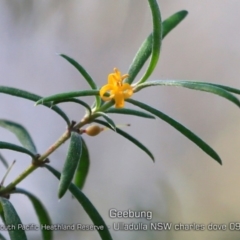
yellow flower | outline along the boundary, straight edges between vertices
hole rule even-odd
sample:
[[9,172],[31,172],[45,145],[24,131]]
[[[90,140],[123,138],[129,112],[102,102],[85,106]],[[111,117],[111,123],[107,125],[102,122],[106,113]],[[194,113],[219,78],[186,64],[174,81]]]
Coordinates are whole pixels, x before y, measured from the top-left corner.
[[[123,80],[129,76],[128,74],[122,75],[121,75],[120,71],[116,68],[114,68],[114,73],[109,74],[108,77],[108,84],[104,85],[100,90],[100,94],[101,98],[105,101],[109,101],[113,99],[115,100],[115,107],[118,108],[123,108],[124,106],[124,99],[126,99],[132,96],[133,92],[132,86],[127,83],[123,83]],[[107,94],[108,92],[109,96],[104,96],[106,92]]]

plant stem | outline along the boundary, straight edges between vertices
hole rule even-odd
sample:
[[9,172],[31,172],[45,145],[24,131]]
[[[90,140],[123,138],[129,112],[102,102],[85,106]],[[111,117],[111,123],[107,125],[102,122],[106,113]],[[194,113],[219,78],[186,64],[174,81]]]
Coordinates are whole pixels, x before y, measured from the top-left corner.
[[112,101],[114,100],[110,101],[104,104],[98,109],[97,108],[96,112],[103,112],[109,108],[114,105],[114,101]]
[[[0,194],[7,193],[14,189],[16,185],[22,181],[24,179],[36,169],[40,167],[33,164],[32,164],[26,169],[14,180],[8,185],[0,190]],[[53,145],[49,147],[49,149],[38,158],[37,161],[43,162],[46,158],[58,148],[68,139],[70,138],[70,134],[71,135],[69,130],[68,130],[64,132],[64,133]]]
[[[112,100],[98,109],[90,116],[86,116],[78,123],[71,129],[66,130],[58,140],[45,151],[37,160],[39,162],[43,162],[44,164],[44,160],[50,155],[58,148],[67,140],[70,138],[71,134],[71,130],[77,130],[89,123],[93,120],[98,117],[95,113],[99,112],[100,111],[104,111],[113,105],[113,104]],[[5,187],[1,189],[0,190],[0,195],[8,193],[12,191],[18,183],[19,183],[39,167],[39,166],[32,164],[26,168],[18,177]]]

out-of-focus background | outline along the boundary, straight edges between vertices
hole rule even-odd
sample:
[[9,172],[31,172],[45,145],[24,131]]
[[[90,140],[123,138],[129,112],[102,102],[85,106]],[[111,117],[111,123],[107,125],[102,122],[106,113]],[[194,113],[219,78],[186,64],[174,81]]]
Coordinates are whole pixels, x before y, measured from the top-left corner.
[[[149,210],[153,212],[152,222],[165,222],[190,224],[194,223],[207,225],[211,223],[227,225],[231,222],[240,222],[240,192],[239,188],[240,152],[239,144],[240,140],[240,113],[238,108],[224,99],[207,93],[172,87],[148,88],[133,96],[159,109],[179,121],[197,134],[213,147],[220,155],[223,161],[222,167],[191,142],[171,127],[161,120],[154,121],[125,116],[114,116],[116,123],[130,123],[131,127],[125,129],[147,146],[154,154],[157,161],[153,164],[147,155],[131,143],[110,131],[106,131],[94,138],[89,137],[85,138],[90,150],[91,160],[91,167],[84,191],[102,215],[108,225],[114,222],[149,222],[143,219],[109,219],[109,208],[121,210]],[[110,0],[98,1],[94,0],[64,1],[55,0],[41,1],[22,0],[18,1],[1,0],[0,8],[0,84],[24,89],[45,96],[60,92],[87,89],[88,86],[78,72],[67,62],[54,53],[64,53],[74,58],[87,69],[99,86],[106,83],[107,76],[116,66],[125,74],[140,45],[152,30],[151,16],[147,1],[129,0],[114,1]],[[159,0],[163,19],[180,10],[186,9],[190,12],[186,19],[172,32],[165,38],[162,46],[160,62],[150,79],[179,79],[207,81],[240,88],[239,78],[240,72],[240,51],[239,14],[240,2],[223,0],[165,1]],[[1,94],[0,99],[1,118],[12,120],[24,124],[32,135],[40,153],[46,150],[66,128],[64,121],[51,111],[41,106],[34,107],[32,102]],[[80,205],[68,194],[59,202],[57,198],[57,180],[46,170],[40,169],[19,185],[40,197],[50,212],[54,223],[92,223]],[[196,239],[239,239],[238,231],[206,231],[110,231],[115,240],[126,239]],[[14,195],[11,199],[24,224],[38,223],[33,208],[28,208],[29,202],[24,196]],[[17,162],[7,179],[7,183],[28,166],[30,159],[24,155],[5,150],[0,152],[11,162],[15,158]],[[55,239],[100,239],[97,232],[55,232]],[[65,159],[68,143],[51,156],[51,164],[61,170]],[[75,104],[62,104],[61,106],[74,120],[80,120],[85,111]],[[4,129],[0,129],[1,140],[18,143],[14,136]],[[26,232],[31,239],[40,239],[40,232]],[[94,98],[88,97],[87,100],[90,104]],[[2,177],[5,169],[0,165]]]

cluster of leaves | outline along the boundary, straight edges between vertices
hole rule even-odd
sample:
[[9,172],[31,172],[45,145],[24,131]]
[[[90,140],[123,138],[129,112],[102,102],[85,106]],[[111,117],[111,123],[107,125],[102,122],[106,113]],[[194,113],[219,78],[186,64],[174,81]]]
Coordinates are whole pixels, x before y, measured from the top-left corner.
[[[39,220],[39,224],[45,224],[50,225],[51,221],[47,211],[39,199],[28,191],[15,186],[39,166],[43,166],[59,180],[58,193],[59,198],[63,197],[67,190],[69,190],[85,210],[93,222],[97,226],[104,226],[103,230],[98,230],[101,238],[105,240],[113,239],[104,221],[96,209],[82,191],[89,169],[89,155],[87,146],[83,139],[81,130],[84,125],[94,122],[110,129],[129,140],[141,149],[154,161],[154,157],[147,147],[126,132],[118,128],[108,114],[124,114],[153,119],[157,117],[168,123],[194,143],[215,160],[221,164],[221,160],[217,153],[206,143],[182,124],[160,111],[142,102],[137,101],[133,99],[126,99],[127,102],[140,108],[141,110],[126,108],[117,109],[113,107],[115,101],[111,101],[106,103],[102,101],[99,95],[99,90],[95,82],[85,69],[77,62],[73,59],[63,54],[59,55],[65,59],[76,68],[89,84],[92,89],[71,92],[59,93],[55,95],[42,98],[42,97],[26,91],[14,88],[4,86],[0,86],[0,92],[36,102],[36,105],[42,104],[55,112],[64,119],[68,126],[68,130],[59,140],[54,150],[67,140],[70,139],[70,143],[66,160],[61,173],[49,165],[45,164],[48,156],[52,152],[47,152],[42,155],[37,155],[37,150],[32,139],[26,129],[21,124],[6,120],[0,120],[0,127],[4,127],[15,134],[22,146],[19,146],[11,143],[0,141],[0,149],[7,149],[28,154],[32,160],[30,167],[10,184],[6,186],[1,186],[0,191],[1,215],[3,220],[6,225],[12,225],[16,226],[16,230],[10,230],[9,235],[12,240],[23,240],[27,239],[25,231],[17,228],[21,221],[10,201],[8,200],[8,196],[12,194],[23,194],[27,196],[33,205]],[[209,92],[225,98],[240,107],[240,102],[232,93],[240,94],[240,90],[225,86],[210,83],[190,81],[170,80],[146,81],[149,77],[155,68],[159,58],[162,39],[186,17],[188,11],[179,11],[168,18],[164,21],[161,20],[161,16],[158,4],[156,0],[148,0],[152,14],[153,24],[153,31],[142,44],[131,65],[128,72],[129,76],[124,82],[131,84],[134,92],[135,93],[147,87],[154,86],[175,86]],[[80,123],[71,122],[67,115],[56,105],[64,102],[71,102],[79,104],[86,108],[86,114]],[[150,56],[150,61],[145,73],[137,83],[133,84],[132,83]],[[95,96],[95,102],[92,107],[79,98],[86,96]],[[52,231],[46,231],[42,229],[42,239],[47,240],[53,239]],[[7,168],[8,166],[7,162],[1,154],[0,159]],[[5,238],[0,234],[1,240]]]

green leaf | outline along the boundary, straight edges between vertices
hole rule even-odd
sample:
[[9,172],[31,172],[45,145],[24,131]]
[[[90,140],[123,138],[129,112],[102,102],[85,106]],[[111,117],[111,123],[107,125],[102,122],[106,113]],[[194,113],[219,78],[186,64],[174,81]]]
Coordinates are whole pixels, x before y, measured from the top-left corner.
[[89,170],[90,162],[89,154],[87,146],[85,142],[82,137],[82,153],[79,161],[78,164],[75,174],[74,179],[74,183],[78,188],[82,190],[84,186],[86,179]]
[[160,10],[158,4],[156,0],[148,0],[152,13],[153,24],[152,43],[152,54],[150,62],[148,67],[142,78],[139,81],[139,83],[142,83],[146,81],[152,73],[156,66],[160,55],[160,51],[162,38],[162,26],[161,15]]
[[72,132],[71,135],[70,144],[69,146],[66,160],[64,164],[60,180],[58,190],[58,197],[61,198],[63,197],[69,187],[70,184],[74,176],[75,171],[77,167],[79,160],[81,156],[82,150],[82,141],[81,136],[80,134],[76,132]]
[[172,15],[165,20],[164,20],[162,24],[163,24],[163,31],[162,36],[163,34],[162,38],[163,38],[177,26],[187,15],[189,13],[185,10],[181,10],[183,11],[180,11]]
[[4,214],[6,226],[11,226],[12,230],[8,231],[10,236],[11,240],[27,240],[27,238],[25,233],[26,232],[17,226],[23,226],[21,221],[16,211],[11,203],[5,198],[0,197],[0,202],[2,206]]
[[[152,38],[152,34],[150,34],[146,40],[143,43],[134,58],[128,71],[129,77],[126,81],[127,83],[131,84],[134,80],[137,75],[140,71],[147,60],[150,56],[152,52],[152,44],[153,40]],[[184,10],[176,13],[171,16],[164,21],[163,20],[162,27],[163,28],[162,35],[162,39],[174,28],[186,17],[187,13],[188,12]]]
[[91,116],[92,112],[91,108],[88,104],[83,101],[79,99],[73,98],[68,98],[70,99],[66,99],[58,101],[54,101],[53,104],[53,105],[66,102],[74,102],[79,104],[85,107],[88,111]]
[[102,116],[108,123],[115,132],[116,130],[116,126],[114,122],[108,115],[103,112],[98,112],[94,114],[96,115],[94,116]]
[[7,160],[2,156],[4,155],[0,154],[0,160],[7,169],[9,166]]
[[[126,138],[137,146],[141,149],[154,161],[154,157],[150,151],[141,143],[136,139],[127,133],[120,129],[116,127],[116,132],[122,136]],[[94,122],[98,123],[107,127],[113,130],[111,126],[107,123],[103,121],[96,119],[95,118]]]
[[[28,191],[25,190],[20,188],[16,188],[12,193],[18,193],[26,195],[29,199],[33,205],[34,208],[38,218],[40,225],[52,225],[51,220],[47,211],[41,201],[34,195]],[[41,228],[43,240],[49,240],[53,239],[53,232],[48,230],[42,229]]]
[[149,81],[149,82],[138,85],[134,90],[136,92],[146,87],[155,86],[174,86],[183,87],[196,90],[208,92],[215,94],[227,99],[235,104],[239,107],[240,107],[240,101],[233,95],[227,91],[222,88],[215,86],[211,84],[199,82],[195,82],[178,80],[158,80],[154,81]]
[[10,121],[2,119],[0,119],[0,127],[2,127],[10,131],[15,134],[18,139],[22,145],[22,146],[26,148],[32,152],[37,153],[37,151],[34,143],[30,135],[26,129],[21,125],[15,122]]
[[196,135],[188,129],[182,125],[178,122],[171,118],[165,114],[154,108],[141,102],[131,99],[126,99],[126,101],[143,109],[150,112],[169,124],[176,129],[193,142],[198,146],[206,153],[214,159],[219,163],[222,164],[222,162],[220,158],[216,152],[206,143]]
[[71,98],[85,96],[90,96],[99,95],[99,90],[83,90],[85,91],[81,91],[69,92],[61,93],[53,95],[39,99],[35,104],[36,105],[48,103],[54,101],[54,102],[59,101],[60,101]]
[[6,142],[0,141],[0,149],[7,149],[15,151],[24,153],[29,155],[33,158],[37,157],[36,156],[35,154],[27,149],[17,145]]
[[132,115],[136,116],[141,117],[152,119],[154,119],[156,118],[152,115],[142,111],[132,109],[124,108],[111,108],[107,110],[104,112],[109,113],[121,114],[128,115]]
[[6,224],[5,218],[3,210],[1,203],[0,206],[0,215],[4,224],[5,226]]
[[[3,86],[0,86],[0,92],[3,93],[14,96],[18,97],[23,98],[34,101],[37,101],[42,98],[42,97],[32,93],[28,92],[24,90],[22,90],[15,88]],[[42,104],[45,106],[51,109],[57,113],[66,121],[67,125],[70,125],[70,121],[66,115],[61,109],[56,106],[53,106],[52,108],[51,104]]]
[[98,110],[99,111],[104,112],[109,108],[114,105],[115,101],[114,103],[114,100],[110,100],[110,101],[104,103]]
[[77,69],[85,79],[88,83],[92,89],[97,89],[96,83],[94,81],[84,68],[77,62],[72,58],[64,54],[58,54],[65,59]]
[[[97,230],[102,240],[112,240],[112,238],[110,234],[107,226],[101,216],[98,212],[94,206],[90,201],[79,188],[72,183],[70,183],[69,190],[74,196],[82,206],[92,221],[95,226],[99,226],[99,228]],[[49,165],[45,165],[45,166],[56,178],[60,179],[61,175],[59,172]],[[101,225],[103,228],[103,230],[100,229]]]
[[[211,83],[205,82],[201,82],[202,84],[206,84],[211,85],[216,87],[221,88],[229,92],[231,92],[236,94],[240,94],[240,89],[233,88],[228,86],[222,85]],[[193,83],[197,83],[199,82],[195,82]]]
[[[85,79],[88,83],[92,89],[97,89],[97,88],[96,84],[92,78],[82,66],[77,62],[73,59],[67,56],[68,55],[61,54],[59,55],[65,59],[77,69]],[[100,106],[101,101],[100,96],[96,95],[96,102],[97,107]]]

